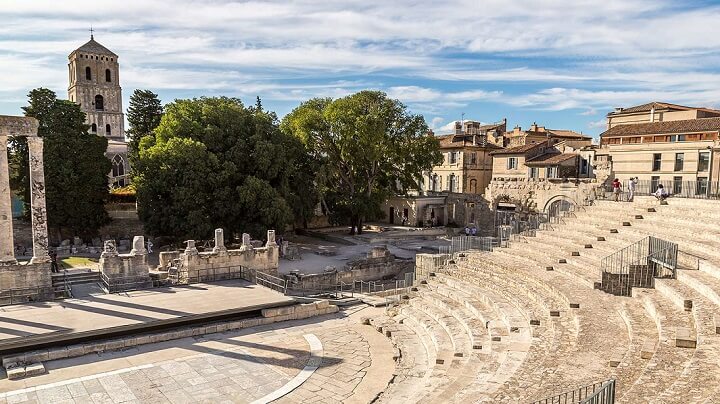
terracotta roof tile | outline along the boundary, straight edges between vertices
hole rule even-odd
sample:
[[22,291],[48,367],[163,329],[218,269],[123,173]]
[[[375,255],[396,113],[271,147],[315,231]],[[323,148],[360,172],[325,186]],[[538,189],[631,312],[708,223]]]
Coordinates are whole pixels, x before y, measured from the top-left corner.
[[536,157],[529,160],[524,163],[529,166],[542,166],[555,165],[563,162],[575,158],[579,155],[575,153],[547,153]]
[[93,39],[92,39],[74,51],[75,52],[80,51],[84,52],[104,55],[108,55],[117,57],[117,55]]
[[720,117],[714,117],[712,118],[704,118],[684,120],[634,124],[617,125],[602,133],[600,137],[621,136],[645,135],[654,134],[666,134],[692,132],[715,131],[720,130]]
[[511,148],[499,150],[490,153],[494,155],[509,154],[522,154],[534,149],[535,148],[541,146],[548,146],[544,140],[543,142],[523,145]]
[[500,148],[500,147],[490,143],[484,146],[480,145],[476,145],[472,144],[472,136],[468,134],[468,140],[463,140],[463,136],[457,136],[453,134],[448,135],[442,135],[437,137],[440,141],[440,149],[456,148],[469,147],[479,148],[496,149]]

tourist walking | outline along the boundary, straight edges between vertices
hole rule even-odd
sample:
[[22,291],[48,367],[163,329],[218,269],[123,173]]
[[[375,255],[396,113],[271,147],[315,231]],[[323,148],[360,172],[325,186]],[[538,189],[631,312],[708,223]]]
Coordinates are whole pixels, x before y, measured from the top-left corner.
[[51,271],[53,273],[59,273],[59,267],[57,261],[57,253],[54,249],[50,249],[48,253],[49,257],[50,257]]
[[627,201],[629,202],[633,202],[634,200],[634,194],[636,189],[636,185],[638,181],[637,177],[631,177],[628,181],[627,187],[628,193]]
[[657,189],[655,193],[655,196],[658,200],[663,201],[667,198],[668,194],[663,185],[661,184],[659,184]]
[[615,202],[619,202],[620,198],[621,190],[622,186],[620,180],[616,178],[615,178],[612,184],[614,199]]
[[152,254],[153,253],[152,246],[153,248],[153,243],[149,240],[147,242],[147,252],[148,254]]
[[466,226],[464,230],[465,230],[465,234],[466,236],[470,236],[470,228]]

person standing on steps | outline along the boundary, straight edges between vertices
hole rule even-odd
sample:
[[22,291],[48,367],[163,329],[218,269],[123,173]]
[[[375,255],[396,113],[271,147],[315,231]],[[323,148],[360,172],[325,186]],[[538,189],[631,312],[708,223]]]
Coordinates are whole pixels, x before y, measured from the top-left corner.
[[620,180],[616,178],[615,178],[612,184],[614,199],[615,202],[619,202],[620,198],[621,190],[622,186]]
[[57,260],[57,253],[54,249],[50,249],[48,253],[49,257],[50,257],[51,271],[53,273],[60,273],[59,268]]
[[628,181],[627,187],[628,193],[627,201],[629,202],[633,202],[634,201],[634,197],[637,181],[638,183],[637,177],[631,177]]
[[662,202],[663,201],[667,198],[668,194],[663,185],[661,184],[659,184],[657,189],[655,193],[656,198]]

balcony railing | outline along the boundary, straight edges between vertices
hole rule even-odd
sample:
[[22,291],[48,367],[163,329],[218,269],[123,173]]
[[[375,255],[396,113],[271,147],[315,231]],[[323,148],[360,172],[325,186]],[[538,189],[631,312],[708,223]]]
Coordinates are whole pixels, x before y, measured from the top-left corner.
[[[658,185],[662,184],[669,197],[699,199],[720,199],[720,181],[709,182],[704,179],[692,181],[682,181],[660,180],[659,181],[647,180],[638,181],[636,185],[634,195],[641,196],[653,195],[658,189]],[[609,183],[602,186],[602,190],[606,198],[610,197],[613,191],[612,184]],[[628,195],[629,193],[627,182],[623,182],[621,190],[624,195]]]
[[615,380],[611,379],[606,381],[586,386],[567,392],[562,393],[552,397],[532,402],[532,404],[613,404],[615,401]]

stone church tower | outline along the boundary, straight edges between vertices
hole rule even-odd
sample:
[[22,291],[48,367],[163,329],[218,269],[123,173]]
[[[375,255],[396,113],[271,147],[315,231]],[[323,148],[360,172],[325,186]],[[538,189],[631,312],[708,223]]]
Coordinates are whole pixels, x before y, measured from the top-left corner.
[[95,41],[91,33],[91,40],[69,54],[69,83],[68,94],[69,100],[78,103],[86,116],[87,122],[90,126],[90,132],[108,138],[108,149],[106,155],[113,164],[113,169],[110,175],[110,186],[124,186],[129,184],[129,166],[127,156],[127,144],[125,140],[124,117],[122,106],[122,94],[120,83],[118,56],[107,48]]

